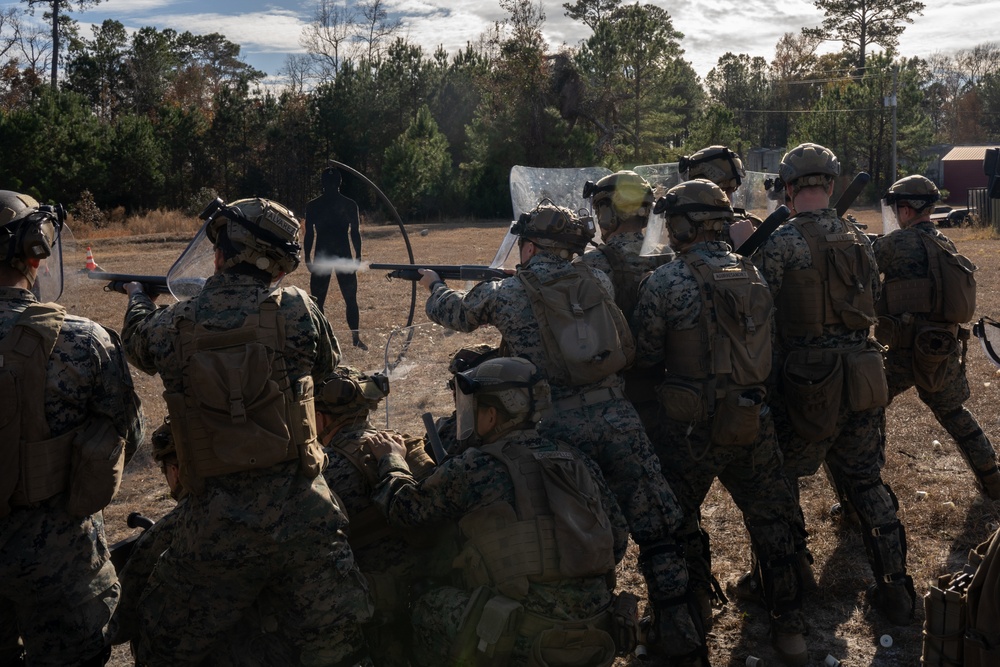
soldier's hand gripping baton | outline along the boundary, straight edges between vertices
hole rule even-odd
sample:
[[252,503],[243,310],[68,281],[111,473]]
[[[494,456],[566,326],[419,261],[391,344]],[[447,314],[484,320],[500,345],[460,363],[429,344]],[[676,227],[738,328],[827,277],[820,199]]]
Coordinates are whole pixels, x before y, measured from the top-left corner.
[[768,216],[735,252],[744,256],[749,256],[753,254],[776,229],[781,224],[790,217],[790,211],[787,206],[782,205]]
[[158,276],[112,273],[93,271],[87,271],[88,278],[95,280],[105,280],[110,282],[104,287],[105,291],[113,291],[121,293],[127,293],[124,287],[128,282],[137,282],[142,284],[144,291],[151,296],[161,294],[170,294],[166,276]]
[[419,268],[433,270],[443,280],[483,281],[509,277],[514,274],[514,270],[500,269],[478,265],[431,265],[409,264],[380,264],[375,263],[367,265],[370,270],[386,270],[388,279],[397,278],[414,281],[419,281],[421,276],[418,272]]

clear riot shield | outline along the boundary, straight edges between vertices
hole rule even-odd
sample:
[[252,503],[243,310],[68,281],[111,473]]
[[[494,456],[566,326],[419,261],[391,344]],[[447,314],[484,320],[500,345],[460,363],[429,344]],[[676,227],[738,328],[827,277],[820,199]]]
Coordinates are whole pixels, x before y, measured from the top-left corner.
[[[653,188],[655,199],[665,195],[668,190],[682,181],[678,168],[678,163],[663,163],[665,164],[645,165],[636,166],[633,170],[648,181]],[[665,219],[663,215],[658,215],[651,212],[646,229],[644,242],[640,254],[644,256],[662,254],[669,250],[668,236],[665,226]]]
[[764,184],[766,180],[776,178],[776,175],[763,172],[747,171],[739,187],[734,194],[733,201],[734,208],[740,208],[760,218],[764,219],[777,208],[777,202],[768,198],[768,191]]
[[[557,205],[576,211],[585,210],[590,212],[590,202],[582,196],[584,185],[588,180],[595,182],[612,173],[609,169],[602,167],[570,168],[539,168],[515,166],[510,171],[510,189],[514,220],[518,219],[521,214],[529,212],[537,206],[541,200],[548,199]],[[508,232],[490,266],[494,268],[514,269],[520,258],[512,251],[516,246],[516,238]],[[594,240],[595,244],[600,241],[600,232],[598,227],[598,235]]]
[[361,335],[368,345],[367,352],[345,344],[341,363],[353,366],[365,372],[384,372],[389,378],[390,393],[380,406],[379,414],[371,416],[375,425],[419,436],[426,432],[421,416],[428,411],[436,418],[450,416],[454,409],[454,394],[447,386],[451,377],[448,368],[452,358],[459,349],[485,343],[497,348],[500,342],[499,332],[494,327],[485,327],[471,333],[454,332],[431,322],[407,327],[403,327],[387,331],[362,331]]

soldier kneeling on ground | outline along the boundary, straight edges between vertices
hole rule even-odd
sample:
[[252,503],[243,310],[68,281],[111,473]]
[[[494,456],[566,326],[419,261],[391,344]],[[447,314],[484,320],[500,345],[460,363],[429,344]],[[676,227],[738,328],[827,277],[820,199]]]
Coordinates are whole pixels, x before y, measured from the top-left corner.
[[403,439],[383,432],[369,444],[379,463],[380,482],[375,498],[393,525],[415,528],[456,521],[465,539],[462,552],[455,561],[457,585],[433,589],[416,600],[413,612],[415,661],[420,665],[476,664],[476,659],[490,657],[492,665],[576,665],[611,666],[615,655],[632,649],[635,627],[635,598],[613,595],[615,564],[624,556],[628,531],[618,505],[595,465],[571,448],[542,438],[533,426],[550,403],[549,386],[532,363],[519,357],[490,360],[454,377],[459,439],[476,432],[482,439],[482,446],[469,448],[444,463],[428,478],[418,483],[409,471]]

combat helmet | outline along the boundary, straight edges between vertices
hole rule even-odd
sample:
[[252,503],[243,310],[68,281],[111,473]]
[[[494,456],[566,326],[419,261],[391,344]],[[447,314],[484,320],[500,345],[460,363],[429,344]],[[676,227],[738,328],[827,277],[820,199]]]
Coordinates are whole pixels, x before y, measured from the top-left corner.
[[476,410],[479,405],[501,406],[510,418],[506,421],[497,425],[489,436],[496,437],[516,428],[534,424],[541,419],[542,413],[551,408],[551,396],[549,384],[533,363],[526,359],[518,357],[502,357],[488,360],[455,376],[457,435],[460,440],[470,437],[475,431]]
[[243,262],[268,273],[274,278],[294,271],[299,264],[301,247],[297,240],[300,225],[293,212],[277,202],[261,198],[251,198],[238,200],[227,205],[217,198],[205,210],[200,217],[206,221],[206,235],[213,244],[218,244],[221,230],[225,229],[227,241],[222,242],[232,244],[233,255],[226,260],[222,268],[230,268]]
[[176,449],[171,429],[169,416],[164,419],[164,423],[155,429],[151,436],[151,442],[152,456],[155,461],[161,464],[165,463],[171,457],[176,461]]
[[886,204],[891,207],[900,204],[907,205],[919,213],[930,207],[940,199],[940,192],[934,183],[922,175],[911,175],[898,180],[888,189],[883,198]]
[[[332,374],[323,379],[315,391],[315,405],[317,412],[323,413],[333,420],[327,431],[347,425],[363,425],[367,423],[368,416],[389,393],[389,379],[381,373],[366,374],[353,367],[341,365],[337,367]],[[320,435],[321,441],[325,433]]]
[[51,256],[66,215],[62,205],[43,206],[31,196],[7,190],[0,190],[0,262],[5,262],[23,274],[28,280],[30,285],[34,285],[37,274],[38,262]]
[[522,214],[511,228],[511,233],[519,238],[529,240],[546,250],[568,259],[575,254],[582,254],[588,244],[596,234],[593,219],[588,216],[579,216],[569,209],[556,205],[546,198],[530,212]]
[[715,145],[700,150],[690,156],[682,156],[678,165],[679,171],[689,180],[700,178],[709,180],[715,183],[725,190],[736,190],[747,175],[742,162],[737,154],[726,146]]
[[699,230],[722,231],[725,222],[734,220],[734,212],[729,199],[721,187],[707,179],[696,179],[678,184],[657,200],[653,213],[665,215],[666,223],[672,237],[682,242],[688,242],[694,239]]
[[652,188],[646,180],[634,171],[622,170],[604,177],[596,182],[586,181],[583,191],[583,198],[591,198],[592,208],[603,233],[612,233],[624,222],[632,218],[640,219],[643,226],[645,226],[652,208],[654,197]]
[[840,164],[835,154],[823,146],[813,143],[803,143],[786,153],[781,160],[779,167],[779,176],[784,183],[791,185],[796,189],[804,187],[820,185],[825,186],[835,177],[840,174]]

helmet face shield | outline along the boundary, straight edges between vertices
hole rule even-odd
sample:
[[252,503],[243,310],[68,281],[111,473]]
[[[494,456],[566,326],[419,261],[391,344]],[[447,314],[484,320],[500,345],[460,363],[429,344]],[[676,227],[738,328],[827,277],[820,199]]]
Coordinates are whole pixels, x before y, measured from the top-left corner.
[[[73,242],[72,234],[62,221],[66,214],[46,211],[36,233],[44,238],[44,242],[38,241],[39,253],[44,257],[35,257],[40,260],[32,291],[41,302],[57,301],[62,294],[64,286],[64,264],[63,259],[66,247],[71,247]],[[42,206],[40,210],[50,209],[53,207]]]
[[458,440],[465,440],[475,434],[476,424],[476,402],[473,390],[473,383],[465,375],[460,373],[455,376],[454,386],[456,417],[456,436]]

